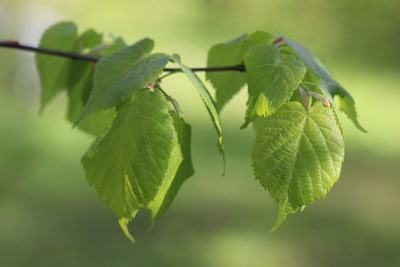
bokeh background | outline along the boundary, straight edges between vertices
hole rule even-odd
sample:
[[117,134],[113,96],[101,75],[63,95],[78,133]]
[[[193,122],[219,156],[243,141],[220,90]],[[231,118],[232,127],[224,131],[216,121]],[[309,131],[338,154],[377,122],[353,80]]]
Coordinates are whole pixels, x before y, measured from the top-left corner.
[[285,34],[300,41],[320,56],[336,77],[354,96],[362,125],[369,130],[368,134],[361,133],[345,119],[346,156],[341,178],[324,200],[319,200],[305,209],[302,213],[289,216],[277,232],[269,233],[278,212],[270,197],[253,178],[250,162],[253,134],[251,129],[243,131],[238,129],[243,120],[245,90],[223,110],[222,119],[225,135],[227,162],[227,175],[221,178],[222,166],[215,142],[215,134],[208,117],[191,85],[179,74],[163,85],[181,104],[185,118],[193,125],[193,156],[196,173],[182,188],[171,208],[150,231],[134,245],[123,235],[112,212],[98,198],[94,190],[87,185],[79,160],[93,139],[70,126],[64,119],[65,95],[61,95],[39,115],[39,84],[32,53],[0,49],[0,266],[230,266],[279,266],[283,267],[302,266],[400,266],[400,121],[399,117],[400,83],[400,2],[395,0],[318,0],[291,1],[235,0],[182,0],[156,1],[116,0],[110,1],[0,0],[0,39],[16,39],[31,44],[37,44],[41,34],[48,26],[60,20],[73,20],[83,30],[92,27],[104,33],[123,36],[129,44],[146,36],[156,39],[156,51],[181,54],[183,61],[190,66],[204,66],[208,48],[213,44],[233,38],[245,32],[263,30]]

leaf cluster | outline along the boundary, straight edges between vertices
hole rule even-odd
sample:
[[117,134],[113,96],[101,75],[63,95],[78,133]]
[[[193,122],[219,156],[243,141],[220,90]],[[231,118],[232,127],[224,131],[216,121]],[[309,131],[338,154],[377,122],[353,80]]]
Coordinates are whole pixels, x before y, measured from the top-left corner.
[[[279,212],[274,229],[278,227],[287,215],[326,195],[339,177],[344,156],[344,142],[338,111],[344,111],[358,128],[364,131],[357,119],[353,98],[333,77],[318,59],[306,48],[299,43],[286,37],[260,31],[212,46],[208,54],[207,67],[242,66],[239,70],[207,72],[206,77],[215,88],[215,99],[192,69],[182,63],[178,54],[170,55],[163,53],[152,53],[154,41],[148,37],[128,46],[121,37],[105,40],[103,35],[91,29],[80,33],[73,22],[59,22],[45,31],[39,46],[91,55],[99,57],[99,61],[91,62],[69,59],[41,54],[35,55],[42,86],[41,101],[42,110],[60,91],[66,91],[68,96],[67,119],[77,127],[92,135],[96,138],[81,160],[89,184],[94,187],[100,197],[113,211],[126,235],[133,240],[127,226],[140,209],[149,209],[155,222],[170,205],[184,182],[194,173],[191,157],[191,128],[181,115],[179,105],[162,87],[162,80],[175,73],[181,72],[191,81],[207,111],[217,135],[217,144],[225,166],[224,148],[222,130],[219,114],[227,103],[247,84],[248,99],[243,128],[252,123],[256,134],[252,157],[252,163],[255,177],[277,203]],[[177,71],[168,71],[167,65],[175,65]],[[334,97],[338,98],[338,109]]]

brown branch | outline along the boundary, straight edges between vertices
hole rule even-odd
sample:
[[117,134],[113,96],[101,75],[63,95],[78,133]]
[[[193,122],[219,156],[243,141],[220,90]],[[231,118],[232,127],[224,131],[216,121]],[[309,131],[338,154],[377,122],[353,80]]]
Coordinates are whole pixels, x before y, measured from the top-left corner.
[[94,56],[72,52],[53,49],[48,48],[36,47],[22,44],[17,41],[0,41],[0,47],[4,47],[21,50],[50,55],[69,58],[71,59],[78,60],[82,60],[86,61],[97,62],[100,58]]
[[[99,61],[101,58],[87,54],[83,54],[79,53],[54,49],[40,47],[36,47],[28,45],[22,44],[17,41],[12,40],[10,41],[0,41],[0,47],[2,47],[33,52],[38,53],[55,56],[69,58],[69,59],[86,61],[95,62]],[[191,68],[192,71],[197,72],[213,72],[234,71],[245,72],[245,67],[242,63],[237,65],[228,66],[210,67],[205,67]],[[164,72],[180,72],[183,71],[179,68],[164,68]]]

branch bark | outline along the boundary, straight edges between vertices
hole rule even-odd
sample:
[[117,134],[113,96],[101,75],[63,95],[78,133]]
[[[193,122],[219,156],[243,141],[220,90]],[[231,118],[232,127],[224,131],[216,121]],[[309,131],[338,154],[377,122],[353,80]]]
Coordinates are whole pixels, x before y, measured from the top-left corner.
[[[74,60],[80,60],[92,62],[98,62],[101,58],[92,55],[60,50],[48,48],[38,47],[28,45],[20,43],[19,41],[12,40],[10,41],[0,41],[0,47],[2,47],[32,52],[45,54],[55,56],[68,58]],[[245,68],[244,64],[238,64],[236,65],[228,66],[206,67],[191,68],[192,71],[197,72],[215,72],[234,71],[245,72]],[[180,72],[183,71],[179,68],[164,68],[164,72]]]

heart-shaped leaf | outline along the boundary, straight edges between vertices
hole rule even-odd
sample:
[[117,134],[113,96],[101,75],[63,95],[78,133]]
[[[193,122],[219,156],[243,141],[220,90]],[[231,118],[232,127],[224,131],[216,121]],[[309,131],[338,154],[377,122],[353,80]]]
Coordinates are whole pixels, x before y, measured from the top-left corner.
[[342,134],[332,109],[323,105],[318,100],[307,112],[299,102],[288,102],[281,109],[271,116],[263,118],[258,118],[254,121],[256,132],[256,138],[253,151],[252,160],[255,176],[266,190],[267,189],[279,207],[279,214],[273,230],[277,228],[286,217],[286,215],[292,213],[317,199],[325,196],[339,177],[344,156],[344,142]]

